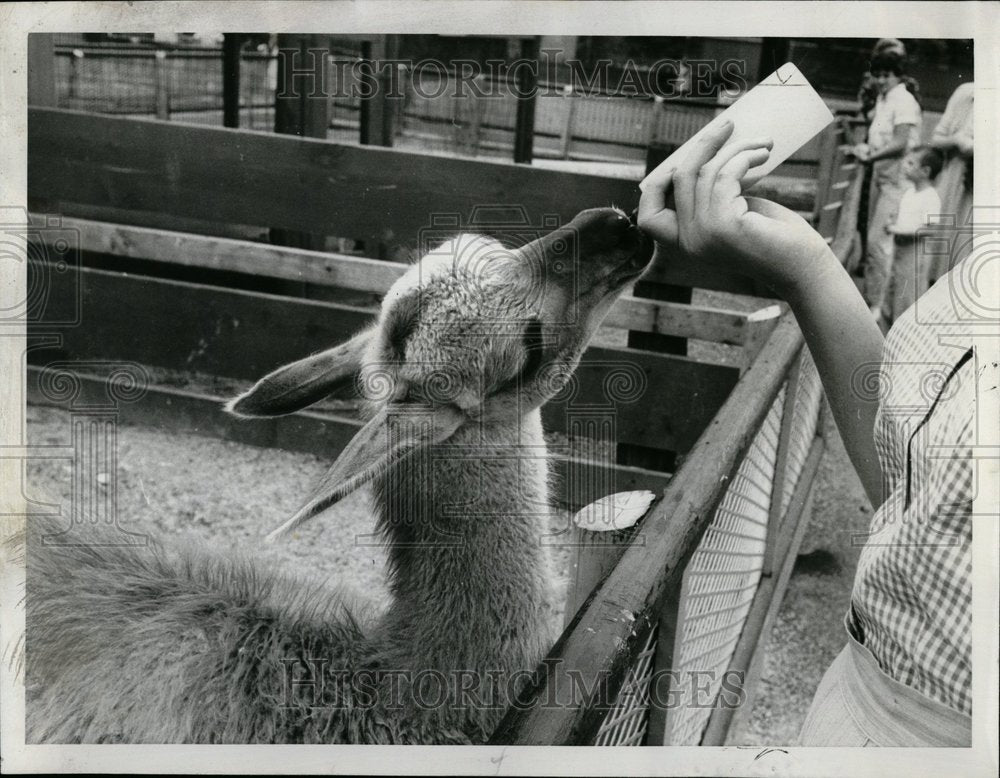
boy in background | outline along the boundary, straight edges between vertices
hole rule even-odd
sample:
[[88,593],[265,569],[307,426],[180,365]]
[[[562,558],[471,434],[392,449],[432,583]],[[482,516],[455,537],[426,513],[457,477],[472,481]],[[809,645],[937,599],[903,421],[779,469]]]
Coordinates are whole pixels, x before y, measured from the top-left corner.
[[886,232],[894,236],[894,253],[889,282],[881,309],[881,317],[886,326],[890,325],[926,291],[929,285],[929,269],[918,259],[917,242],[919,228],[928,227],[929,217],[941,214],[941,200],[933,184],[943,165],[943,156],[934,148],[921,147],[908,153],[902,161],[901,173],[907,183],[901,198],[895,220],[886,226]]

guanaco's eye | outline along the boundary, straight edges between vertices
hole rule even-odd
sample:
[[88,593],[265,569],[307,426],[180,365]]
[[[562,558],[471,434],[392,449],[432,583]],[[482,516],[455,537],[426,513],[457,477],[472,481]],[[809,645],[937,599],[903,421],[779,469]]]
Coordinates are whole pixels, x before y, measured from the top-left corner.
[[533,317],[526,322],[525,330],[522,335],[522,344],[525,350],[526,358],[522,368],[517,374],[497,388],[494,393],[506,391],[518,385],[523,385],[528,382],[541,367],[544,347],[542,327],[541,321],[537,317]]

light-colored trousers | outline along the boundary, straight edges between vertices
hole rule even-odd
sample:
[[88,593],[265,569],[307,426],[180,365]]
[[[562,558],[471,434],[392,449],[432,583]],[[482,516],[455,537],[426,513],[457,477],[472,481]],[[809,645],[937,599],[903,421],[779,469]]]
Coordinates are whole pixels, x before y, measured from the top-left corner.
[[942,704],[891,678],[882,671],[870,651],[849,636],[849,643],[833,662],[821,681],[800,734],[800,744],[806,746],[959,747],[969,747],[971,743],[971,718]]
[[894,252],[891,270],[881,309],[882,317],[889,326],[900,317],[929,288],[929,278],[928,261],[918,249],[919,243],[915,237],[908,240],[895,239]]
[[882,308],[892,268],[894,243],[892,235],[886,232],[886,227],[895,222],[903,190],[900,180],[898,160],[883,160],[876,163],[873,170],[869,202],[869,218],[867,228],[867,247],[865,261],[865,298],[870,308]]

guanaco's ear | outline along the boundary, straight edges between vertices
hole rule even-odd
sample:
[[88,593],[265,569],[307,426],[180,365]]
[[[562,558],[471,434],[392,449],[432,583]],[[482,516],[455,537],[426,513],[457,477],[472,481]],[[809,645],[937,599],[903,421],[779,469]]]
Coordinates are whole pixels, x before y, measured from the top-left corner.
[[274,540],[312,518],[364,484],[406,455],[431,445],[443,442],[453,434],[466,418],[458,408],[447,406],[434,406],[407,404],[391,404],[386,406],[353,437],[331,468],[324,476],[310,499],[289,519],[267,536],[267,540]]
[[365,349],[375,332],[374,328],[362,332],[340,345],[281,367],[261,379],[248,391],[228,402],[225,407],[226,411],[239,417],[268,417],[289,414],[313,404],[322,399],[344,384],[352,380],[360,369]]

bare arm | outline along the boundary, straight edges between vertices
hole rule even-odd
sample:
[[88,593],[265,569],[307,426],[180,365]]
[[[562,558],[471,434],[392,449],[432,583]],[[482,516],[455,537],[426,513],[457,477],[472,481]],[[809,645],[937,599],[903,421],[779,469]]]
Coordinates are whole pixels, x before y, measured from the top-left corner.
[[930,146],[947,151],[954,150],[967,158],[973,154],[973,138],[970,128],[959,118],[960,110],[959,105],[962,101],[959,96],[960,88],[950,98],[943,114],[933,132],[930,142]]
[[877,507],[883,502],[882,475],[875,447],[873,433],[877,405],[871,388],[876,386],[883,343],[882,333],[850,276],[833,254],[828,251],[829,257],[820,262],[812,279],[801,278],[781,292],[794,312],[817,367],[835,420],[849,456],[873,506]]
[[[767,159],[770,145],[765,139],[723,146],[733,128],[723,125],[715,133],[705,135],[696,149],[676,171],[647,186],[640,203],[638,225],[679,260],[726,265],[763,280],[789,303],[798,321],[814,359],[847,451],[874,506],[882,504],[882,480],[873,437],[874,420],[877,406],[870,389],[875,384],[883,342],[880,331],[852,280],[820,236],[798,215],[769,201],[742,197],[741,182],[749,169]],[[667,189],[672,188],[676,211],[666,207]]]
[[862,157],[862,161],[871,163],[884,159],[900,157],[905,153],[908,143],[910,132],[914,125],[908,124],[899,124],[894,127],[892,140],[890,144],[876,152],[872,152]]

